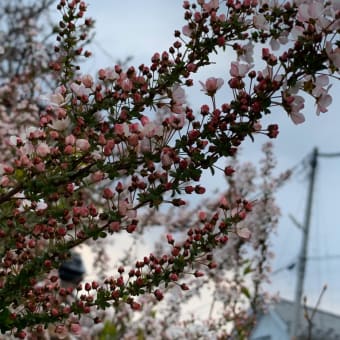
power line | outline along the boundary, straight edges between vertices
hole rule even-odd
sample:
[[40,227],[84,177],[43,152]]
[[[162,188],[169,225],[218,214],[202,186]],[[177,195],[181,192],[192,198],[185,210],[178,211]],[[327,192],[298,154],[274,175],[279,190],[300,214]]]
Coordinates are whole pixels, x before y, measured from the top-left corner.
[[340,157],[340,152],[334,153],[320,153],[319,151],[318,156],[320,157],[327,158],[331,158]]
[[306,259],[311,260],[321,261],[324,260],[336,259],[340,258],[340,254],[334,254],[332,255],[316,256],[311,256]]
[[[310,256],[306,258],[307,261],[311,260],[312,261],[319,261],[336,259],[340,259],[340,254],[331,254],[333,255],[314,256]],[[287,265],[280,267],[272,272],[271,275],[275,275],[285,270],[289,270],[287,271],[293,270],[296,266],[297,262],[295,261],[291,262],[290,261]]]

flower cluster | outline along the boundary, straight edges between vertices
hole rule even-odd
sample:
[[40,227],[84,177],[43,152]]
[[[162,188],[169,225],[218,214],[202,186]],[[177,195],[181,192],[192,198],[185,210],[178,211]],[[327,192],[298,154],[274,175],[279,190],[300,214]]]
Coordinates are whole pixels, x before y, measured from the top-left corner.
[[[165,294],[162,287],[176,285],[186,292],[190,286],[181,280],[185,273],[199,278],[204,273],[199,269],[191,270],[199,263],[210,269],[218,268],[212,256],[221,247],[239,248],[245,241],[252,240],[254,249],[260,249],[254,289],[257,298],[260,282],[266,277],[262,260],[267,258],[267,229],[263,230],[248,217],[258,209],[276,216],[277,212],[271,201],[262,200],[257,207],[235,183],[239,170],[231,165],[221,170],[218,165],[221,159],[236,156],[239,147],[246,138],[254,139],[259,133],[274,139],[278,134],[278,127],[275,123],[263,128],[260,121],[276,107],[282,107],[296,124],[303,122],[304,91],[314,98],[318,114],[326,111],[331,102],[330,79],[339,79],[339,9],[336,2],[302,1],[280,5],[253,0],[183,2],[185,26],[174,33],[175,40],[168,50],[154,53],[149,64],[142,64],[137,67],[117,65],[97,71],[95,75],[81,74],[79,61],[92,55],[85,48],[94,21],[85,17],[87,5],[81,0],[60,0],[57,7],[62,16],[56,30],[56,43],[51,54],[33,55],[31,62],[24,63],[25,58],[14,58],[10,49],[0,39],[1,57],[18,65],[16,75],[9,74],[12,67],[8,67],[8,78],[0,87],[0,114],[4,124],[1,130],[4,151],[0,157],[0,321],[0,331],[24,338],[27,331],[39,334],[48,323],[55,323],[59,333],[66,331],[79,332],[79,316],[87,315],[97,324],[101,318],[91,315],[93,307],[103,309],[125,305],[135,311],[143,309],[138,296],[152,295],[159,302]],[[118,274],[74,288],[64,289],[54,273],[70,255],[70,250],[84,243],[100,244],[100,239],[114,239],[116,235],[125,233],[135,235],[142,230],[143,212],[168,207],[181,212],[189,195],[205,195],[206,189],[202,183],[202,174],[207,171],[225,173],[235,191],[224,197],[208,211],[201,211],[194,225],[189,227],[182,221],[181,231],[185,229],[186,238],[180,243],[169,233],[167,240],[171,250],[158,255],[150,254],[129,269],[119,265]],[[186,100],[186,88],[196,85],[194,76],[203,68],[211,64],[211,56],[227,49],[235,50],[237,58],[231,64],[228,74],[201,81],[202,90],[208,99],[197,112]],[[256,44],[263,44],[261,60],[265,68],[257,69],[252,53]],[[216,94],[228,85],[233,100],[219,103]],[[43,95],[38,83],[48,79],[53,90]],[[232,279],[231,286],[247,295],[243,282]],[[38,52],[37,41],[30,39],[30,47]],[[22,37],[40,37],[25,30]],[[43,8],[34,12],[34,6],[30,13],[38,18]],[[216,290],[218,297],[225,287],[219,286]],[[225,319],[229,321],[233,313],[225,312]],[[241,177],[236,182],[246,185],[246,180]],[[19,13],[8,6],[8,13]],[[37,22],[29,21],[33,31]],[[18,121],[17,116],[31,118]]]

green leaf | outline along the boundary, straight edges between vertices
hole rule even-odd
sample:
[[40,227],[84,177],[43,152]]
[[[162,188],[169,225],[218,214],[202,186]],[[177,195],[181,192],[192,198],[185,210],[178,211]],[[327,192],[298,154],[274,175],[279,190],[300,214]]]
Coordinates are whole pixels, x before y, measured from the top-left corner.
[[254,269],[252,269],[250,264],[244,269],[243,274],[246,275],[254,271],[252,270]]
[[244,294],[249,300],[251,297],[251,295],[248,289],[249,288],[247,288],[243,286],[242,288],[241,286],[241,293]]
[[0,329],[1,333],[5,333],[7,331],[12,329],[13,320],[10,319],[10,312],[7,307],[0,312]]

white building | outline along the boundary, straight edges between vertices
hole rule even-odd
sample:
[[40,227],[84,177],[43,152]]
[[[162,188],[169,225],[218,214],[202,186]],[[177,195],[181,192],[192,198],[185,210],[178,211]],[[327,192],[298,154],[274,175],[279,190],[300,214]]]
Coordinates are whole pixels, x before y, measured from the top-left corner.
[[[260,316],[256,325],[250,337],[250,340],[291,340],[290,334],[294,316],[294,302],[282,299],[281,301],[269,307],[268,312]],[[311,329],[309,326],[304,314],[304,309],[302,306],[300,319],[301,324],[298,336],[295,340],[340,340],[340,316],[328,312],[317,310],[311,319],[312,319]],[[307,314],[311,317],[313,313],[313,308],[307,307]],[[308,333],[309,327],[311,330],[311,338],[308,337]]]

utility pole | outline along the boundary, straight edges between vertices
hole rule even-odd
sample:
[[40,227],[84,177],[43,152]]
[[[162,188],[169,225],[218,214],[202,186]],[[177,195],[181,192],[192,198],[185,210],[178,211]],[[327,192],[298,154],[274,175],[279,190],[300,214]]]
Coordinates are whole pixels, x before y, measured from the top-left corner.
[[[310,163],[311,169],[309,177],[309,184],[307,200],[304,223],[301,227],[303,235],[302,236],[302,244],[298,261],[298,273],[296,289],[295,298],[294,315],[291,333],[292,338],[295,339],[298,334],[300,324],[301,306],[306,265],[308,246],[309,233],[313,198],[315,179],[316,171],[317,167],[318,149],[314,148],[311,159]],[[299,224],[296,225],[300,226]]]

